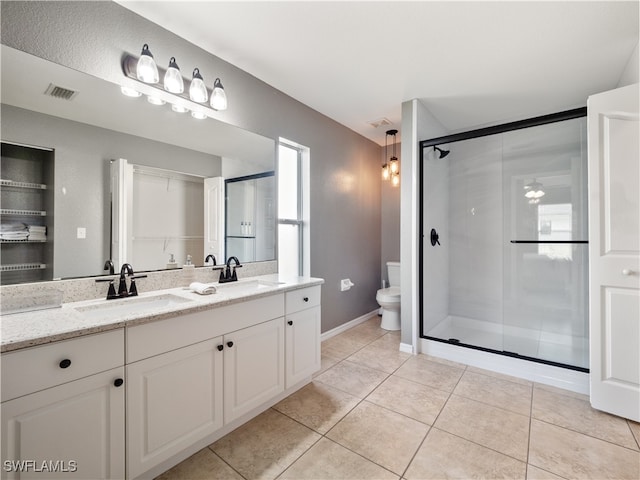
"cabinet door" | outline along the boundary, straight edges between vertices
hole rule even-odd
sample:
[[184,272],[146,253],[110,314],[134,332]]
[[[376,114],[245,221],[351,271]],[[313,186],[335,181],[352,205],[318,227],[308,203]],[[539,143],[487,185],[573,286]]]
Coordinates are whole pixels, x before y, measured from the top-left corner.
[[128,478],[134,478],[215,431],[222,426],[222,369],[223,353],[219,348],[222,344],[222,337],[213,339],[127,365],[127,433],[128,451],[127,468]]
[[284,331],[283,318],[279,318],[225,335],[224,364],[224,411],[225,423],[230,422],[265,402],[284,390]]
[[2,478],[82,478],[103,479],[124,477],[125,445],[125,409],[124,386],[115,380],[124,378],[124,367],[114,369],[2,403],[2,457],[3,461]]
[[321,354],[320,347],[320,306],[286,315],[286,341],[285,345],[286,351],[286,388],[289,388],[320,369]]

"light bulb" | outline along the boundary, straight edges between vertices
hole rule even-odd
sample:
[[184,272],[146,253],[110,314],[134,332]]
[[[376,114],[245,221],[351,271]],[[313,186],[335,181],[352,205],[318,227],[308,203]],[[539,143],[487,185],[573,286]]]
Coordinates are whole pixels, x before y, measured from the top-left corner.
[[152,104],[155,105],[163,105],[167,102],[166,101],[158,97],[151,96],[147,96],[147,101]]
[[208,116],[204,113],[199,111],[192,111],[191,114],[192,117],[196,119],[206,119],[207,117]]
[[203,103],[207,102],[208,98],[208,93],[202,76],[201,76],[198,68],[195,68],[193,72],[193,77],[190,85],[189,94],[191,100],[198,103]]
[[390,169],[392,174],[398,173],[399,169],[398,164],[398,160],[396,157],[392,157],[390,160]]
[[174,112],[179,113],[184,113],[188,112],[188,108],[185,107],[181,105],[174,104],[173,103],[171,107]]
[[141,55],[138,61],[136,71],[138,80],[139,80],[145,83],[154,84],[159,82],[159,73],[155,62],[147,44],[144,44],[142,50]]
[[227,109],[227,99],[225,91],[223,87],[219,78],[216,78],[214,85],[210,104],[212,108],[218,111],[222,111]]
[[388,180],[390,176],[390,174],[388,164],[385,163],[382,168],[382,176],[383,180]]
[[393,176],[392,174],[391,180],[392,186],[396,187],[399,186],[400,180],[400,179],[399,175],[395,174]]
[[143,94],[130,87],[122,86],[121,87],[121,93],[127,96],[136,98],[141,96]]
[[179,94],[183,93],[184,89],[184,83],[178,66],[176,62],[175,57],[171,57],[168,68],[165,74],[164,81],[164,89],[172,93]]

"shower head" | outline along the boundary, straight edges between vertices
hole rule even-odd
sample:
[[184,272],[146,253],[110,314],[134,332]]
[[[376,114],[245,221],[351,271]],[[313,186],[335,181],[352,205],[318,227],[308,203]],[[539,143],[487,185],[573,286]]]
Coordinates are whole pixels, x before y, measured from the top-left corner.
[[438,151],[439,153],[439,158],[441,159],[447,156],[450,152],[449,150],[444,150],[434,146],[434,151]]

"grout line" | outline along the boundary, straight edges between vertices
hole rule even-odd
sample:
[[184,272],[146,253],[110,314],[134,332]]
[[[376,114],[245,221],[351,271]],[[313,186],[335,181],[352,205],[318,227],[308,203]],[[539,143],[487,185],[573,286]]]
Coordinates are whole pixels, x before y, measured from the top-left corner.
[[214,451],[212,447],[213,444],[211,444],[206,447],[207,448],[218,458],[225,464],[235,472],[242,478],[246,480],[249,480],[244,476],[229,463],[223,458]]

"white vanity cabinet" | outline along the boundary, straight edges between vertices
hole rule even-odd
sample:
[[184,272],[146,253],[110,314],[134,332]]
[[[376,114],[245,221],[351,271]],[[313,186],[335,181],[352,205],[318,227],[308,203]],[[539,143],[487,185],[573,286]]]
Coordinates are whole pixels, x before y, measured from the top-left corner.
[[285,388],[289,388],[308,377],[320,369],[321,361],[321,343],[320,339],[321,321],[321,309],[320,305],[321,289],[319,285],[286,292],[285,297],[285,303],[286,315],[285,319],[286,343],[286,357]]
[[104,479],[124,477],[125,433],[124,331],[120,329],[108,332],[2,354],[2,478],[83,478]]

